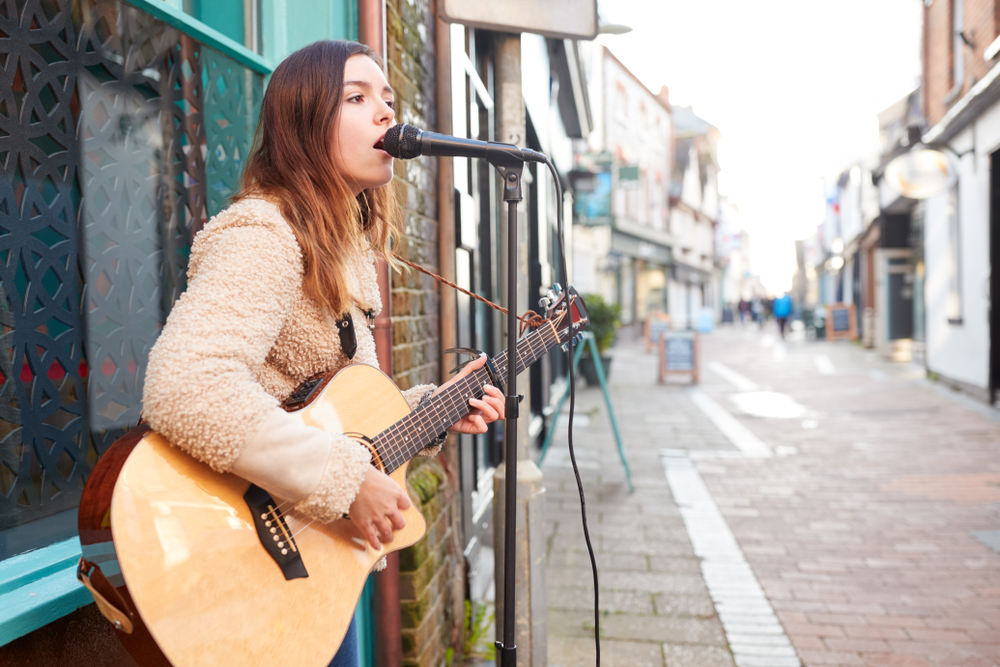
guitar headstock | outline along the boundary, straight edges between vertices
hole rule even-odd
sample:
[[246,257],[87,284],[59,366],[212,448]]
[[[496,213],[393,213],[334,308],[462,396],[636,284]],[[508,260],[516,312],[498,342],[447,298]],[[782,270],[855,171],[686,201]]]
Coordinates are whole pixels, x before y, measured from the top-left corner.
[[571,338],[587,327],[589,323],[589,319],[584,301],[571,285],[563,290],[556,284],[543,300],[546,310],[546,318],[552,321],[558,333],[560,342],[564,343],[569,342]]

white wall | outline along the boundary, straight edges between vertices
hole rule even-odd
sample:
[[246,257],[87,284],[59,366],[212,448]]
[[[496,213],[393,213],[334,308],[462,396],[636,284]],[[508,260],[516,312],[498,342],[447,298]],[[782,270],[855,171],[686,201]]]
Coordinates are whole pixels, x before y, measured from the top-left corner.
[[[990,152],[1000,147],[1000,105],[995,105],[978,120],[975,139],[976,151],[961,158],[959,166],[959,222],[960,274],[963,322],[959,325],[949,323],[947,318],[949,229],[946,212],[947,194],[926,201],[924,245],[926,272],[925,294],[927,337],[927,365],[929,370],[985,390],[988,385],[989,343],[989,194]],[[972,129],[968,128],[949,143],[959,153],[973,147]]]

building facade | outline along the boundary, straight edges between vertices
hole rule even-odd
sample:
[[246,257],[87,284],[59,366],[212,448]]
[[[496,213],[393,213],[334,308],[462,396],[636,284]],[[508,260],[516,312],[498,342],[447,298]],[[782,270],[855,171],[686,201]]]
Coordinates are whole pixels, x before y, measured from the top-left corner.
[[[287,54],[319,38],[357,38],[384,55],[400,121],[469,138],[496,139],[497,57],[492,32],[442,23],[431,0],[301,0],[212,0],[39,0],[0,8],[2,70],[10,85],[2,106],[0,206],[3,340],[0,433],[0,567],[9,583],[0,595],[0,662],[132,664],[75,577],[77,505],[89,472],[108,446],[139,419],[146,357],[174,301],[184,289],[188,253],[195,234],[235,193],[269,73]],[[500,459],[501,429],[455,439],[437,459],[411,466],[411,491],[430,522],[427,539],[389,559],[389,570],[372,577],[359,607],[364,665],[439,664],[463,652],[465,601],[482,602],[493,582],[490,477]],[[396,179],[404,214],[400,255],[495,301],[500,297],[500,221],[504,219],[494,174],[475,161],[423,158],[397,163]],[[382,267],[383,314],[375,322],[381,367],[401,388],[448,379],[454,359],[442,359],[441,350],[461,343],[496,353],[503,345],[499,315],[415,272],[391,275]],[[522,103],[527,107],[525,144],[551,154],[560,170],[570,169],[571,141],[590,130],[582,67],[575,42],[525,37]],[[545,170],[531,170],[522,211],[532,270],[522,281],[534,295],[550,286],[560,266],[555,238],[556,202]],[[542,433],[550,385],[565,369],[548,358],[531,370],[530,438]]]
[[948,152],[958,177],[948,192],[922,202],[915,211],[922,231],[924,272],[923,292],[926,317],[926,363],[928,371],[941,380],[987,402],[995,402],[1000,373],[999,279],[1000,275],[1000,211],[997,206],[1000,199],[1000,49],[1000,5],[994,1],[938,0],[925,3],[922,51],[923,66],[922,89],[927,126],[920,140],[925,144]]
[[717,270],[715,240],[720,208],[718,185],[718,129],[694,114],[690,107],[674,107],[673,115],[675,128],[674,158],[670,188],[670,207],[669,230],[675,242],[674,260],[669,279],[669,312],[674,328],[693,328],[706,311],[714,319],[721,310],[719,284],[721,271]]
[[669,216],[668,190],[672,163],[673,122],[669,101],[651,92],[605,47],[593,49],[588,74],[594,111],[594,131],[582,152],[577,156],[577,169],[595,174],[592,191],[576,193],[573,253],[575,278],[586,291],[598,293],[607,301],[622,305],[622,321],[627,325],[644,321],[650,312],[664,312],[668,309],[667,281],[672,261],[672,238],[668,230]]

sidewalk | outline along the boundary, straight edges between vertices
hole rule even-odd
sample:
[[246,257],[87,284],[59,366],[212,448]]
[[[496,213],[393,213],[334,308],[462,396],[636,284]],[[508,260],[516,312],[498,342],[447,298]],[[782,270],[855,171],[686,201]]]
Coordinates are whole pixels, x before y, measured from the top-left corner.
[[[710,421],[696,409],[680,387],[656,385],[655,358],[634,345],[617,347],[611,372],[612,400],[636,491],[630,495],[599,389],[578,387],[574,442],[587,500],[588,524],[598,564],[601,590],[602,665],[609,667],[681,665],[688,667],[733,667],[733,660],[681,516],[665,477],[659,451],[666,446],[737,451]],[[579,497],[566,443],[566,427],[560,426],[542,468],[545,479],[548,535],[548,654],[551,667],[594,666],[592,574],[582,528]]]
[[[575,439],[600,577],[603,664],[672,667],[831,665],[992,667],[1000,663],[1000,451],[1000,428],[990,408],[973,410],[925,380],[915,367],[889,364],[850,344],[797,340],[782,344],[768,331],[722,329],[702,339],[702,384],[696,388],[656,385],[655,358],[636,344],[618,344],[611,373],[612,399],[637,491],[629,495],[599,389],[578,389]],[[579,502],[562,426],[544,463],[548,526],[549,664],[553,667],[594,665],[592,579],[580,521]]]

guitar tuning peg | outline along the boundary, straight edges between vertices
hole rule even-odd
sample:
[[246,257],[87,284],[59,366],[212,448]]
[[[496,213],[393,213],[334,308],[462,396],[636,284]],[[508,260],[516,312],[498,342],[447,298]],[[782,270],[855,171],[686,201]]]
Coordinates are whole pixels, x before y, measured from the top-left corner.
[[557,294],[561,293],[563,288],[562,287],[559,283],[554,283],[552,287],[552,291],[553,291]]
[[564,343],[560,346],[563,352],[568,352],[569,350],[569,343]]
[[545,297],[540,298],[538,302],[538,306],[543,310],[547,310],[551,304],[551,299],[547,296],[543,296]]
[[578,343],[582,341],[584,337],[582,332],[575,334],[575,339]]

